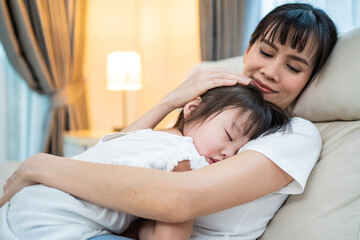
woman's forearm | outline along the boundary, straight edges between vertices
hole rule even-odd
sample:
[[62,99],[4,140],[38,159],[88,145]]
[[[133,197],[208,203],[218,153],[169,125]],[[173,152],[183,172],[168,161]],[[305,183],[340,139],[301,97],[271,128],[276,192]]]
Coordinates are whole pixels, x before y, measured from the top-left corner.
[[168,114],[174,109],[182,107],[189,101],[194,99],[212,88],[223,86],[231,86],[236,84],[247,85],[252,80],[241,74],[218,68],[214,66],[206,66],[198,68],[194,71],[176,88],[168,94],[156,105],[139,119],[121,131],[128,132],[140,129],[149,128],[153,128]]
[[39,183],[62,190],[87,201],[109,208],[130,213],[137,216],[145,218],[168,222],[178,222],[178,217],[183,218],[177,214],[175,217],[170,213],[178,212],[176,201],[182,201],[178,197],[177,191],[170,191],[173,186],[180,180],[177,175],[170,172],[143,168],[139,168],[115,165],[94,163],[64,158],[42,153],[34,156],[28,161],[23,174],[24,181]]
[[129,132],[141,129],[152,128],[154,128],[165,116],[171,112],[175,108],[165,99],[164,99],[156,105],[134,122],[122,130],[122,132]]
[[73,195],[99,205],[125,212],[141,217],[166,222],[181,222],[233,207],[256,199],[282,187],[289,183],[292,179],[272,162],[258,152],[246,151],[233,157],[196,171],[181,172],[177,173],[157,170],[93,163],[67,159],[45,154],[41,157],[35,158],[28,164],[25,177],[29,180],[60,189]]

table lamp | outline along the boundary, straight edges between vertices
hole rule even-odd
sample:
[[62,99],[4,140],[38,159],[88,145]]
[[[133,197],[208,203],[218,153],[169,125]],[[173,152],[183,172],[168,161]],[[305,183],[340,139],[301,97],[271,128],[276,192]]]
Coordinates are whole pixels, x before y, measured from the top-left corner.
[[120,128],[114,128],[113,131],[119,131],[123,128],[127,126],[127,91],[139,90],[142,88],[141,77],[141,60],[140,56],[137,52],[131,51],[115,51],[108,54],[107,63],[107,89],[114,91],[122,91],[122,115],[123,119],[122,122],[123,126]]

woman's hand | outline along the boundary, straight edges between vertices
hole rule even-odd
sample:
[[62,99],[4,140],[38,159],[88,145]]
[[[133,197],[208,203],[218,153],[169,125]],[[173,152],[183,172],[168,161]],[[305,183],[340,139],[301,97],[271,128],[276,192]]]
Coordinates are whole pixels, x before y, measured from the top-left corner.
[[177,88],[172,91],[167,95],[166,95],[162,101],[172,106],[173,109],[179,108],[184,106],[188,101],[192,100],[206,92],[208,90],[216,87],[225,86],[231,86],[236,84],[247,85],[250,83],[251,79],[239,73],[219,68],[212,65],[207,66],[202,66],[198,68],[187,77],[184,82],[180,84]]
[[208,90],[216,87],[225,86],[231,86],[237,84],[248,85],[251,79],[248,78],[241,74],[222,69],[212,65],[202,66],[194,71],[176,88],[168,94],[156,105],[141,117],[123,130],[121,132],[128,132],[146,128],[153,128],[168,114],[175,109],[184,106],[188,101],[192,100],[206,92]]
[[0,207],[1,207],[7,202],[18,192],[25,187],[36,184],[37,183],[30,181],[32,180],[27,179],[27,176],[29,165],[34,158],[38,156],[38,154],[29,158],[21,164],[18,168],[7,181],[5,185],[3,186],[4,194],[0,199]]

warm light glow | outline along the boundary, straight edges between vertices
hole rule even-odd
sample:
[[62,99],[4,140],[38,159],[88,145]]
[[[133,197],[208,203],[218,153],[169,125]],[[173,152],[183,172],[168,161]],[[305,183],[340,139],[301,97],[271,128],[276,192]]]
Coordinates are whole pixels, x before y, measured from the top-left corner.
[[139,90],[142,88],[141,77],[141,61],[140,56],[138,53],[131,51],[117,51],[109,54],[107,60],[107,90]]

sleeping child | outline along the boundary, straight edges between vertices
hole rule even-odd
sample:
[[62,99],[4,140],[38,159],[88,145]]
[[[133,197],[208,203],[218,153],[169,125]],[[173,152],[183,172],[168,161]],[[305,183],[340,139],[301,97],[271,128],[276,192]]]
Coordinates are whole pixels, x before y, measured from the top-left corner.
[[[288,129],[290,118],[282,109],[274,104],[263,99],[261,92],[253,86],[246,86],[237,85],[229,87],[222,87],[211,89],[200,97],[189,102],[185,105],[174,128],[157,131],[150,129],[140,130],[128,133],[117,132],[106,135],[93,147],[72,158],[78,160],[96,162],[107,164],[116,164],[134,167],[152,168],[165,171],[173,171],[196,170],[226,159],[236,154],[239,149],[251,140],[263,135]],[[137,217],[126,213],[102,207],[82,200],[57,189],[41,185],[33,185],[25,188],[19,192],[7,203],[0,210],[0,239],[35,239],[40,240],[87,239],[97,236],[110,233],[122,234]],[[142,239],[188,239],[191,233],[193,221],[182,223],[176,228],[171,228],[172,224],[147,221],[141,221],[137,229],[137,238]],[[52,155],[40,153],[44,157],[52,158]],[[176,233],[169,231],[169,229],[176,229]]]

